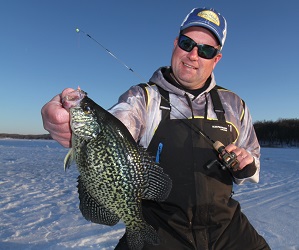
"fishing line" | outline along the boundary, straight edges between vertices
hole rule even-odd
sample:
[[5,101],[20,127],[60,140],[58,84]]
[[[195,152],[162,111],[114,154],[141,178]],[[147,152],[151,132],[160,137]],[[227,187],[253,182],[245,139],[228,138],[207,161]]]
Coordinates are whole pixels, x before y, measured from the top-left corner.
[[[91,39],[96,43],[110,55],[115,59],[122,65],[127,69],[137,76],[141,82],[145,82],[148,87],[149,87],[156,92],[166,101],[172,106],[172,104],[165,98],[160,94],[158,90],[153,88],[148,82],[145,78],[140,75],[130,67],[121,60],[109,50],[103,45],[90,35],[87,33],[77,28],[76,27],[76,32],[78,33],[82,32],[83,33],[89,38]],[[173,106],[178,112],[186,118],[188,119],[182,112],[175,107]]]
[[76,32],[78,33],[82,32],[83,33],[89,38],[93,40],[96,43],[110,55],[115,59],[122,65],[134,74],[143,82],[150,88],[160,95],[159,96],[178,112],[186,119],[190,122],[187,122],[183,120],[182,121],[192,129],[208,141],[208,142],[216,151],[222,155],[222,163],[224,164],[224,168],[234,168],[232,169],[238,168],[239,164],[237,157],[233,152],[228,152],[225,150],[225,146],[220,142],[219,141],[215,141],[202,131],[181,111],[176,107],[166,98],[160,94],[159,90],[154,88],[140,75],[130,67],[127,65],[109,50],[94,38],[90,35],[86,33],[78,28],[76,28]]
[[[160,95],[161,98],[163,99],[172,107],[177,111],[185,118],[189,120],[189,118],[181,111],[171,103],[168,99],[161,95],[159,91],[151,86],[145,78],[140,75],[130,67],[127,65],[109,50],[103,45],[90,35],[87,33],[83,31],[78,28],[76,28],[76,32],[79,33],[81,32],[91,39],[96,43],[110,55],[115,59],[122,65],[137,76],[143,83],[144,81],[146,85]],[[200,133],[204,138],[208,139],[210,143],[215,143],[215,141],[211,139],[208,135],[204,134],[198,127],[195,127],[198,133]],[[189,127],[191,124],[191,128],[195,125],[190,122]]]

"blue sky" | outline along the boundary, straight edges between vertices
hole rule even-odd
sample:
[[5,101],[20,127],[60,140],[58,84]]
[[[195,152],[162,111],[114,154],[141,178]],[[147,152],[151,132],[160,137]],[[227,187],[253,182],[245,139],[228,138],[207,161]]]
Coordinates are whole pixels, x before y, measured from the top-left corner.
[[1,93],[0,104],[2,108],[0,122],[0,133],[17,133],[34,134],[47,133],[43,128],[40,112],[42,106],[54,96],[67,87],[75,88],[79,85],[93,99],[104,108],[108,108],[116,102],[119,95],[132,86],[142,81],[120,64],[83,33],[76,33],[75,28],[79,28],[92,36],[138,73],[145,80],[149,79],[154,71],[161,66],[169,65],[174,39],[178,33],[180,24],[186,15],[193,7],[214,7],[227,18],[228,26],[228,33],[222,59],[215,70],[217,84],[236,92],[245,100],[251,112],[254,121],[265,120],[276,120],[282,118],[299,118],[299,97],[298,64],[299,52],[298,48],[299,32],[299,0],[269,1],[204,0],[200,1],[186,0],[117,1],[75,0],[12,0],[4,1],[0,1],[0,75]]

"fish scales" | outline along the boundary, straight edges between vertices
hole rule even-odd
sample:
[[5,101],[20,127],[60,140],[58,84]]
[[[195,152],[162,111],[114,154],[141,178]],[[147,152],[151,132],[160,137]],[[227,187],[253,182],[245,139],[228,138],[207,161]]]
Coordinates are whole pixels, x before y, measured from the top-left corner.
[[121,219],[126,226],[126,234],[129,247],[133,250],[142,249],[145,243],[152,244],[159,244],[159,238],[154,228],[144,221],[142,214],[141,199],[147,199],[161,201],[166,199],[171,189],[171,179],[164,173],[162,168],[157,165],[148,154],[145,149],[137,145],[127,128],[115,117],[91,100],[84,91],[78,89],[67,96],[63,101],[64,107],[70,111],[72,134],[72,148],[65,158],[65,168],[69,167],[74,160],[81,175],[78,178],[79,207],[82,214],[86,219],[95,223],[103,224],[113,226]]

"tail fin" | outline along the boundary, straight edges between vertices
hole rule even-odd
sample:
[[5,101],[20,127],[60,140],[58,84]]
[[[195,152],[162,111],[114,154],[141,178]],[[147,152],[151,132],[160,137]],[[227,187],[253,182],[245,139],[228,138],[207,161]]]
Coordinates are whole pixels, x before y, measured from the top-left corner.
[[146,243],[154,245],[158,245],[160,244],[160,240],[158,235],[154,228],[148,224],[142,221],[141,225],[133,228],[127,226],[126,231],[126,236],[128,245],[131,250],[142,250],[144,246],[145,242]]

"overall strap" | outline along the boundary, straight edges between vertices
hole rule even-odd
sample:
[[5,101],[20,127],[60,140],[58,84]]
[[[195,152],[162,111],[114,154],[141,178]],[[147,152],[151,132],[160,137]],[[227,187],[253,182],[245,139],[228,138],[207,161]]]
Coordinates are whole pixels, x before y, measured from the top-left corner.
[[156,85],[157,88],[161,96],[160,109],[161,111],[162,109],[162,117],[161,121],[166,119],[170,119],[170,115],[171,107],[169,100],[169,92],[165,90],[159,86],[154,83],[150,82],[147,84],[143,83],[137,85],[139,86],[144,90],[145,96],[145,101],[147,106],[148,104],[148,97],[146,88],[149,87],[148,84],[151,85],[151,86]]
[[169,100],[169,92],[160,87],[161,86],[156,85],[158,89],[161,96],[160,109],[162,110],[162,114],[161,121],[166,119],[170,119],[170,114],[171,108]]
[[226,121],[225,116],[225,111],[222,104],[217,90],[218,88],[218,86],[215,86],[210,92],[211,97],[214,108],[214,113],[215,111],[218,120],[221,121]]
[[[222,87],[216,86],[208,93],[210,93],[212,101],[214,107],[214,111],[216,114],[218,120],[221,121],[226,121],[225,116],[225,111],[221,102],[217,89]],[[157,88],[161,96],[161,99],[160,108],[162,111],[162,119],[160,120],[170,119],[170,115],[171,107],[169,100],[169,92],[160,87],[161,86],[156,85]],[[146,90],[147,84],[139,84],[139,86],[143,88],[145,93],[147,92]],[[146,94],[146,104],[148,101],[148,97]],[[149,84],[154,86],[154,84],[150,82]]]

